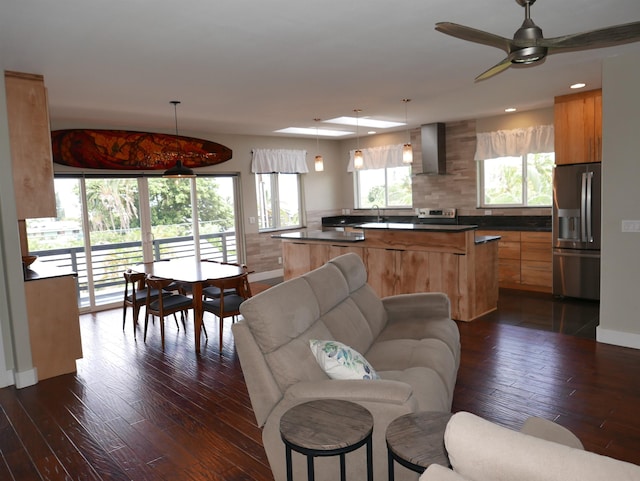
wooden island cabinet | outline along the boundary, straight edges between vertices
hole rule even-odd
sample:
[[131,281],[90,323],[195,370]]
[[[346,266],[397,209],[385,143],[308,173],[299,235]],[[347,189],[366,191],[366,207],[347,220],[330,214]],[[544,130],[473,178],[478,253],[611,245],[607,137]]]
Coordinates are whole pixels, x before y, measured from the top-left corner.
[[552,233],[545,231],[482,230],[477,232],[486,235],[497,235],[501,237],[498,244],[499,287],[550,293],[552,292]]
[[368,273],[368,283],[380,297],[400,294],[422,292],[445,292],[450,298],[453,318],[462,321],[470,321],[497,308],[498,292],[498,236],[480,236],[476,238],[474,226],[422,226],[411,224],[395,224],[373,223],[362,225],[364,234],[321,232],[298,232],[273,236],[282,239],[282,245],[285,279],[296,277],[322,265],[332,258],[347,252],[354,252],[362,258]]

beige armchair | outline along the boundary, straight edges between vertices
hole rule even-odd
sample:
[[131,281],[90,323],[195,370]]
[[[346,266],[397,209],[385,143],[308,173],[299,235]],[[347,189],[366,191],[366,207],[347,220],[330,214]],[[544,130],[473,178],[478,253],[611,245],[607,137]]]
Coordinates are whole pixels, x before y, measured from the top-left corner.
[[530,418],[519,432],[502,427],[467,412],[459,412],[452,417],[447,426],[444,440],[452,469],[433,464],[420,476],[420,481],[610,481],[640,481],[640,466],[582,450],[582,443],[568,430],[552,422],[538,418]]

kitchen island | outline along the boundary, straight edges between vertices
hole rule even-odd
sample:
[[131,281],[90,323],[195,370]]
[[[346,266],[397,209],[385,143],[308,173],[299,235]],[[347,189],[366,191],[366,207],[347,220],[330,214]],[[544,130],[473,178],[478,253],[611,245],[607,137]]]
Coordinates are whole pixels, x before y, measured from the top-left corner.
[[380,297],[398,294],[422,292],[443,292],[450,296],[452,315],[455,320],[470,321],[496,309],[498,297],[498,236],[475,236],[477,225],[433,225],[402,223],[371,223],[361,224],[362,233],[320,231],[283,233],[272,236],[283,241],[282,247],[285,279],[296,277],[320,266],[332,258],[348,252],[354,252],[362,258],[367,268],[369,284]]

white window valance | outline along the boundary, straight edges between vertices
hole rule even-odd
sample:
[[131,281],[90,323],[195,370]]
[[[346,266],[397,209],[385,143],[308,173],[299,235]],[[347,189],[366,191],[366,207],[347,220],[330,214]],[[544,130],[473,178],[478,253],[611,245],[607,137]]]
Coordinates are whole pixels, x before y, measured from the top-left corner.
[[252,165],[251,169],[252,173],[308,173],[309,171],[306,162],[306,150],[272,149],[253,149],[252,154]]
[[[390,145],[361,149],[363,156],[363,166],[361,170],[372,169],[380,169],[384,168],[405,166],[408,164],[403,164],[402,157],[403,144],[399,144],[395,145]],[[349,157],[348,172],[354,172],[354,156],[355,150],[350,150]]]
[[478,133],[475,160],[480,160],[512,156],[520,156],[529,154],[554,152],[554,130],[553,125],[541,125],[530,127],[525,129],[505,130],[492,132]]

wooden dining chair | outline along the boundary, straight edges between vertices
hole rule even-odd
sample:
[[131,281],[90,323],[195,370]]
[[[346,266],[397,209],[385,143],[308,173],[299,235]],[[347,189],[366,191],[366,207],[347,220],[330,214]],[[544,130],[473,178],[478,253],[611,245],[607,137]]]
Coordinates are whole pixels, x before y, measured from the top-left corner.
[[246,272],[240,275],[228,278],[218,279],[212,279],[205,282],[205,288],[211,287],[215,287],[225,294],[211,299],[204,299],[202,303],[203,311],[209,312],[215,315],[219,320],[219,350],[222,351],[223,332],[224,318],[231,317],[235,322],[235,317],[240,315],[239,307],[244,301],[252,296],[247,274]]
[[[214,285],[210,285],[203,289],[203,294],[205,298],[216,299],[220,297],[221,293],[220,288]],[[216,262],[220,264],[227,265],[232,265],[237,266],[242,268],[244,273],[248,275],[249,271],[247,265],[238,263],[221,262],[213,260],[206,260],[209,262]],[[230,294],[234,293],[234,288],[230,288],[225,291],[225,294]]]
[[148,293],[145,284],[146,274],[127,269],[124,273],[125,285],[123,304],[123,330],[124,332],[126,320],[127,307],[132,307],[133,313],[133,326],[134,340],[136,337],[136,328],[139,316],[139,312],[142,306],[146,304],[148,294],[154,301],[161,292],[155,289]]
[[[161,337],[162,347],[164,351],[164,318],[169,315],[173,314],[177,325],[177,318],[175,318],[175,313],[186,311],[193,308],[193,298],[173,292],[165,292],[164,294],[153,299],[152,294],[154,288],[161,292],[173,283],[174,279],[159,278],[151,276],[147,276],[145,281],[147,286],[147,291],[146,310],[144,332],[144,341],[146,342],[149,315],[153,315],[159,317],[160,321]],[[185,320],[182,316],[183,328],[186,328]]]

